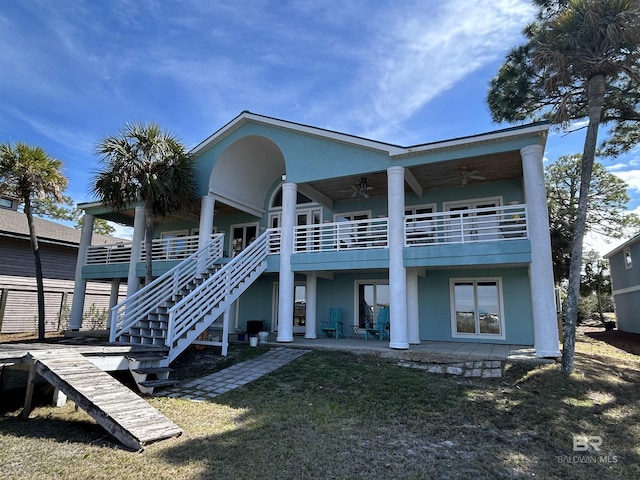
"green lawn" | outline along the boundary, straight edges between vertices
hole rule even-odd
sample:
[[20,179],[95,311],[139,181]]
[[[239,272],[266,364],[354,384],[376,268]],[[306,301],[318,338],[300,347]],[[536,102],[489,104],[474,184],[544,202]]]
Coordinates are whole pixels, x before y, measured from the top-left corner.
[[[244,479],[353,479],[357,478],[468,479],[489,478],[640,479],[640,405],[637,398],[640,381],[640,356],[614,354],[616,350],[601,342],[589,342],[589,353],[577,353],[577,373],[568,378],[560,376],[557,364],[538,367],[512,363],[500,379],[466,379],[399,367],[391,361],[345,353],[311,352],[287,366],[248,385],[204,403],[157,397],[149,401],[185,430],[183,436],[149,445],[143,453],[126,452],[82,411],[75,412],[72,403],[61,409],[38,407],[28,421],[19,420],[19,410],[0,416],[0,478],[24,479]],[[600,451],[573,452],[573,434],[601,438]]]

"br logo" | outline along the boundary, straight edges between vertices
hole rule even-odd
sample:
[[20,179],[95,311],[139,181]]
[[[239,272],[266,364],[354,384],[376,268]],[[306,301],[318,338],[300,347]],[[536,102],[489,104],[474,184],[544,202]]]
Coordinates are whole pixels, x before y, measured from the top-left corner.
[[592,450],[597,452],[601,450],[601,446],[603,442],[601,436],[574,435],[573,436],[573,452],[583,452],[587,451]]

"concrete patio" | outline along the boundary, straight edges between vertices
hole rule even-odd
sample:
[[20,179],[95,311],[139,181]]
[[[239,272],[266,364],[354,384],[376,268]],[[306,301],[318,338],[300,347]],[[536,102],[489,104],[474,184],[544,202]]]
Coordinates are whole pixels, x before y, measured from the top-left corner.
[[319,337],[315,339],[309,339],[296,335],[291,343],[282,343],[276,342],[276,334],[269,334],[266,344],[274,346],[284,346],[292,348],[315,349],[342,351],[360,354],[368,354],[381,357],[408,361],[446,363],[466,361],[486,361],[493,360],[503,362],[520,361],[540,363],[553,363],[554,359],[539,358],[535,354],[535,349],[531,346],[469,342],[423,341],[418,345],[412,345],[406,350],[396,350],[388,348],[388,340],[380,341],[376,339],[365,340],[363,336],[351,337],[335,339],[336,338]]

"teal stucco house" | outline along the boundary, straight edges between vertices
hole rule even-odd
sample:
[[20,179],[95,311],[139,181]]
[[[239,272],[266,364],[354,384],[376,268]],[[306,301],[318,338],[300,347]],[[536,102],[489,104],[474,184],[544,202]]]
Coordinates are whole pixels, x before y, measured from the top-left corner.
[[[558,336],[543,166],[543,155],[549,126],[541,122],[482,134],[410,146],[400,146],[251,113],[243,112],[194,148],[200,196],[190,215],[167,218],[156,224],[153,252],[155,282],[141,287],[144,271],[144,210],[140,207],[113,213],[96,203],[80,204],[86,215],[77,269],[71,328],[80,329],[84,284],[91,280],[110,280],[115,287],[126,281],[128,298],[111,310],[111,341],[168,346],[171,360],[214,326],[220,328],[220,336],[212,341],[226,352],[228,335],[256,320],[281,343],[293,342],[295,334],[317,339],[332,310],[339,312],[338,337],[372,326],[381,315],[387,320],[381,335],[390,349],[409,349],[422,341],[481,342],[532,345],[539,357],[559,356]],[[105,218],[133,227],[133,241],[114,245],[90,245],[93,218]]]

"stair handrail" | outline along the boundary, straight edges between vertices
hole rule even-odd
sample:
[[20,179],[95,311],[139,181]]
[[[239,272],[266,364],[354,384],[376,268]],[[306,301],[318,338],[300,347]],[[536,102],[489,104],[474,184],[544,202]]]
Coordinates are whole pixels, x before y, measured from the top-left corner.
[[207,244],[183,260],[171,269],[118,304],[111,309],[110,316],[110,342],[115,342],[118,337],[124,333],[141,318],[150,313],[162,302],[181,289],[199,274],[205,271],[223,256],[223,244],[224,234],[213,234]]
[[228,263],[201,284],[186,297],[182,299],[169,309],[169,318],[167,336],[165,345],[172,349],[174,340],[178,340],[206,315],[222,303],[231,301],[232,297],[237,297],[242,292],[233,293],[236,288],[255,271],[260,268],[265,269],[268,249],[270,231],[266,231],[238,254]]

